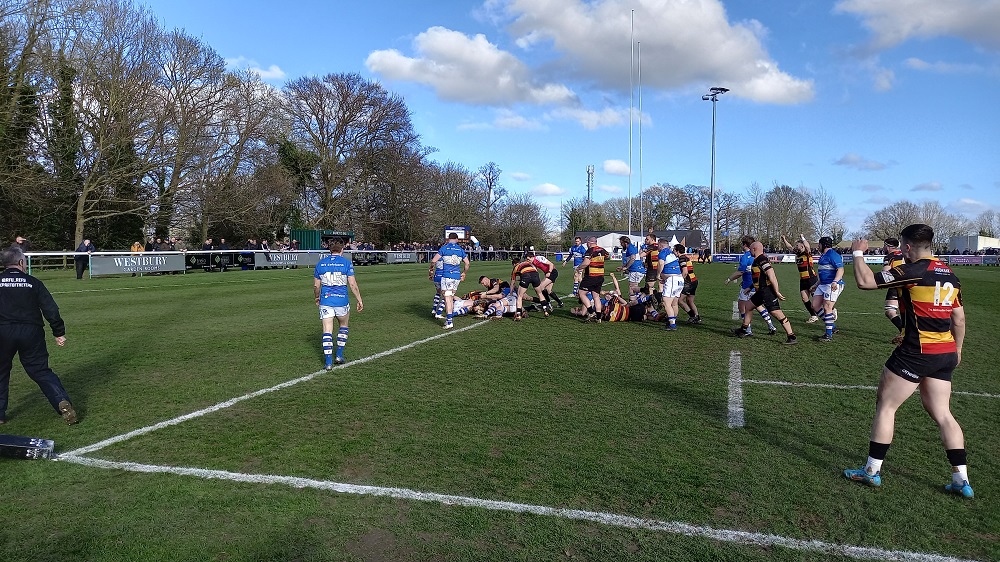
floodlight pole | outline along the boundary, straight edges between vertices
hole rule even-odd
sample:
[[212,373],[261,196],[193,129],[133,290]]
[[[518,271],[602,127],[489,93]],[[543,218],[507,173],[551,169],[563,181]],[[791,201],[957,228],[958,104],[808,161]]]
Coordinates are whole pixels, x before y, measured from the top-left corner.
[[716,117],[716,105],[719,95],[726,93],[729,89],[721,87],[712,87],[708,94],[702,96],[702,101],[712,101],[712,132],[711,155],[711,172],[710,195],[710,223],[709,227],[710,249],[713,256],[716,254],[715,241],[715,225],[716,221],[715,212],[715,171]]

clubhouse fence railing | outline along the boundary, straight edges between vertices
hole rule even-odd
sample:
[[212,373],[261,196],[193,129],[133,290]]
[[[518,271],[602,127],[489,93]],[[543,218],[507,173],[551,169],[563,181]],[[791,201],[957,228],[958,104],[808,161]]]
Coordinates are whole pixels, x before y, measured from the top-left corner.
[[[235,269],[245,270],[308,267],[313,267],[326,252],[322,250],[276,251],[242,250],[192,250],[168,252],[95,252],[91,253],[71,252],[30,252],[26,254],[28,272],[37,269],[73,269],[78,260],[85,260],[86,270],[90,276],[162,273],[184,273],[197,270],[209,271]],[[344,254],[351,257],[354,264],[359,266],[410,263],[428,263],[437,250],[425,251],[346,250]],[[997,255],[943,255],[938,258],[952,265],[975,265],[996,266],[1000,265]],[[513,250],[469,252],[472,261],[507,261],[524,255],[522,251]],[[735,263],[741,254],[715,254],[711,260],[716,262]],[[794,263],[794,254],[768,254],[773,263]],[[569,255],[564,252],[540,252],[558,263]],[[865,263],[882,264],[883,255],[865,256]],[[844,256],[845,263],[852,263],[854,258],[850,253]]]

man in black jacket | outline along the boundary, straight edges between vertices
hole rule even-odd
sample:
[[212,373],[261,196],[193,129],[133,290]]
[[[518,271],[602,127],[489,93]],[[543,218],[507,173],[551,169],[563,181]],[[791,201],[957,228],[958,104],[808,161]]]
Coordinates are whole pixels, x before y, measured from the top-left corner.
[[77,247],[76,252],[86,252],[88,255],[78,255],[74,256],[75,265],[76,269],[77,279],[82,279],[84,272],[89,265],[89,254],[97,250],[93,244],[92,244],[90,239],[86,239]]
[[52,406],[69,425],[77,422],[77,415],[59,378],[49,367],[45,339],[43,317],[48,321],[57,344],[62,347],[65,343],[65,325],[59,314],[58,306],[44,285],[37,279],[25,273],[25,256],[19,248],[12,247],[0,252],[0,257],[4,270],[0,277],[0,424],[6,423],[6,412],[13,357],[17,354],[25,371],[38,385]]

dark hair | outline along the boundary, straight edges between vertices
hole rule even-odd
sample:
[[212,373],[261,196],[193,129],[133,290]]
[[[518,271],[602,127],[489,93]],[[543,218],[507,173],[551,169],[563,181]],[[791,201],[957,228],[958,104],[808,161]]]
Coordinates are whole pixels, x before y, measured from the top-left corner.
[[458,235],[456,232],[452,232],[448,234],[448,239],[458,239]]
[[824,236],[819,239],[819,243],[821,247],[826,248],[831,248],[834,246],[833,239],[828,236]]
[[752,243],[756,241],[756,240],[753,236],[749,235],[743,235],[740,240],[742,245],[749,247]]
[[339,253],[343,251],[344,247],[343,241],[335,240],[329,243],[329,249],[331,253]]
[[686,249],[684,245],[679,243],[673,246],[673,250],[683,253]]
[[899,240],[895,238],[889,237],[891,238],[886,238],[884,242],[885,246],[892,247],[899,247]]
[[484,275],[479,278],[479,281],[481,284],[484,279],[489,279],[489,277],[485,275]]
[[934,232],[931,226],[924,224],[911,224],[903,229],[900,233],[900,237],[915,246],[929,248],[933,240]]

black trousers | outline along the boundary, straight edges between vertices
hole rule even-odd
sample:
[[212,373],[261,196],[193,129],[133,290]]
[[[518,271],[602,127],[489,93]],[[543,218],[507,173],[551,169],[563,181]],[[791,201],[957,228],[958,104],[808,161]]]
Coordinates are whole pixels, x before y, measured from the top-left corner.
[[9,383],[14,354],[17,354],[26,373],[39,387],[57,413],[59,401],[70,399],[59,378],[49,367],[44,328],[40,326],[27,324],[15,324],[13,325],[0,325],[0,419],[6,419],[6,411],[8,403]]
[[74,258],[75,262],[76,273],[77,279],[82,279],[84,272],[87,268],[88,260],[86,257],[78,256]]

